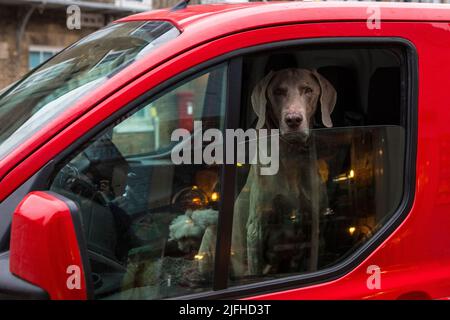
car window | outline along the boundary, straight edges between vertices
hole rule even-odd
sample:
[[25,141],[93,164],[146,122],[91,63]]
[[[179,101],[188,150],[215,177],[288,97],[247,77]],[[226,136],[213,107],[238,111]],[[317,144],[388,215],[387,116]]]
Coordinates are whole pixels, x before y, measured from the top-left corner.
[[106,299],[153,299],[173,297],[212,290],[216,241],[218,228],[217,221],[223,193],[220,183],[224,163],[236,166],[235,182],[233,203],[231,243],[229,264],[228,287],[323,271],[344,261],[369,242],[396,213],[404,197],[405,160],[408,126],[406,54],[402,47],[384,45],[380,46],[340,46],[287,48],[242,55],[240,111],[238,129],[232,130],[224,126],[226,96],[236,92],[227,92],[227,64],[218,65],[185,80],[147,101],[106,129],[81,150],[77,151],[55,175],[51,189],[74,200],[81,209],[88,245],[96,297]]
[[[84,147],[73,154],[63,167],[56,172],[50,189],[74,200],[81,210],[84,229],[87,241],[96,297],[100,299],[155,299],[172,297],[211,290],[215,250],[217,222],[221,197],[221,163],[199,164],[186,162],[178,165],[174,164],[172,152],[176,146],[191,144],[191,140],[196,138],[196,123],[201,122],[204,129],[222,130],[224,123],[227,65],[221,64],[189,78],[147,101],[112,126],[107,128]],[[178,135],[174,140],[173,133],[183,129],[183,140]],[[200,153],[204,147],[200,145]]]
[[242,128],[250,130],[262,128],[278,129],[278,135],[270,142],[278,144],[279,162],[275,172],[268,175],[261,174],[262,163],[240,165],[237,169],[231,251],[230,286],[311,273],[329,268],[347,258],[371,239],[398,209],[403,196],[405,149],[406,109],[404,104],[406,91],[403,73],[404,55],[399,48],[340,48],[296,49],[273,51],[249,55],[244,58],[242,107],[243,111]]
[[1,159],[39,130],[50,121],[75,104],[77,100],[108,80],[113,76],[160,45],[177,37],[180,33],[176,27],[165,21],[137,21],[113,24],[90,35],[76,43],[33,70],[25,77],[1,92],[0,97],[0,154]]
[[203,108],[207,86],[210,74],[207,73],[180,86],[169,93],[153,101],[114,128],[112,140],[124,156],[138,156],[144,154],[167,152],[174,143],[171,140],[171,135],[174,130],[182,128],[192,132],[195,119],[201,121],[205,110]]

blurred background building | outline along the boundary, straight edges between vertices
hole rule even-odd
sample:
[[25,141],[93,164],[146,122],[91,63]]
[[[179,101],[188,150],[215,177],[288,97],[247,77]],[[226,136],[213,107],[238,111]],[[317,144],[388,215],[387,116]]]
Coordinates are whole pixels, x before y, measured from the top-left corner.
[[[21,77],[27,72],[59,51],[84,36],[102,27],[115,19],[131,14],[152,9],[152,0],[99,0],[93,1],[39,0],[0,0],[0,89]],[[69,30],[66,25],[67,14],[66,10],[70,4],[77,4],[81,10],[81,30]]]
[[[106,25],[115,19],[135,13],[172,6],[180,0],[43,0],[0,0],[0,89],[8,85],[21,77],[30,70],[49,58],[57,52],[88,34]],[[67,7],[73,4],[78,5],[81,10],[81,29],[69,30],[66,25]],[[217,0],[191,0],[191,4],[224,2]],[[422,0],[422,2],[446,2],[450,0]],[[246,2],[250,0],[228,0],[225,2]]]

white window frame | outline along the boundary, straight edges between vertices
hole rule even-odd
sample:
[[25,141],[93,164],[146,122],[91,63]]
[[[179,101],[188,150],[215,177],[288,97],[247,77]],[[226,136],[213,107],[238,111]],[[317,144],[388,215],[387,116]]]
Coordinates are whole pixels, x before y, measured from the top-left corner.
[[144,9],[151,10],[153,6],[152,5],[153,0],[144,0],[140,1],[136,0],[115,0],[115,5],[121,7],[131,8],[140,9]]
[[201,0],[201,4],[206,4],[223,3],[245,3],[250,1],[248,0]]
[[[61,47],[50,46],[40,45],[30,45],[28,49],[28,54],[30,54],[32,52],[38,52],[42,55],[45,52],[50,52],[54,55],[58,53],[65,48]],[[31,66],[28,66],[29,69],[31,69]]]

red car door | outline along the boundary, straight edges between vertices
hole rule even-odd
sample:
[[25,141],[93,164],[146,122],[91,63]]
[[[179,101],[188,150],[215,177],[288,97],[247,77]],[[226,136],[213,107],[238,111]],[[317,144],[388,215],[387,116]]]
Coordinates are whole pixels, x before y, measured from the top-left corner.
[[[247,129],[244,124],[255,120],[244,116],[251,111],[250,96],[253,85],[258,82],[257,70],[284,68],[294,58],[296,66],[318,65],[318,71],[332,83],[338,93],[335,127],[319,131],[317,142],[330,142],[322,149],[323,157],[317,162],[321,176],[328,187],[329,206],[322,219],[328,224],[322,231],[325,254],[318,251],[322,259],[313,270],[303,266],[296,272],[279,265],[271,271],[246,277],[228,276],[233,267],[230,262],[232,234],[236,232],[232,213],[237,184],[245,182],[246,174],[240,177],[239,166],[225,173],[235,176],[231,181],[223,180],[219,196],[227,203],[219,207],[218,247],[213,284],[200,293],[187,292],[186,297],[221,297],[257,299],[361,299],[440,298],[449,296],[448,273],[450,254],[445,248],[449,237],[446,227],[450,222],[446,213],[448,200],[447,147],[448,128],[446,124],[445,91],[440,88],[450,67],[445,62],[448,48],[441,39],[447,36],[447,23],[383,22],[378,30],[369,29],[365,22],[347,22],[343,21],[286,25],[244,31],[216,39],[179,54],[129,83],[68,125],[8,173],[2,181],[1,196],[6,195],[52,159],[60,161],[65,150],[75,155],[76,147],[108,124],[113,124],[121,110],[149,92],[163,92],[164,84],[174,85],[186,77],[199,75],[224,62],[228,67],[228,89],[234,96],[227,97],[225,127]],[[275,255],[274,267],[281,258]],[[362,111],[356,108],[363,104]]]

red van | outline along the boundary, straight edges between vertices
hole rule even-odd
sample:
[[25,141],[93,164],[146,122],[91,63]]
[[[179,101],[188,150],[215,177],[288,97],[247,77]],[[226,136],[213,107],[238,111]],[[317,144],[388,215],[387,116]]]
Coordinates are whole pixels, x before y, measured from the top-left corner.
[[[187,5],[135,15],[120,20],[70,46],[0,94],[0,298],[39,299],[196,299],[233,298],[262,299],[443,299],[450,296],[450,96],[445,88],[450,72],[450,11],[446,5],[344,2],[281,2],[269,3]],[[213,156],[249,146],[253,130],[272,127],[287,146],[280,150],[280,178],[251,177],[255,166],[249,154],[231,161],[207,161],[204,155],[214,139],[217,148]],[[296,145],[278,124],[292,128],[304,125],[309,138]],[[300,115],[282,113],[297,104],[295,96],[311,109]],[[217,132],[245,133],[247,139],[229,149],[234,136],[217,136]],[[193,161],[174,162],[174,150],[184,159],[193,159],[179,145],[194,146]],[[301,152],[303,161],[292,156]]]

